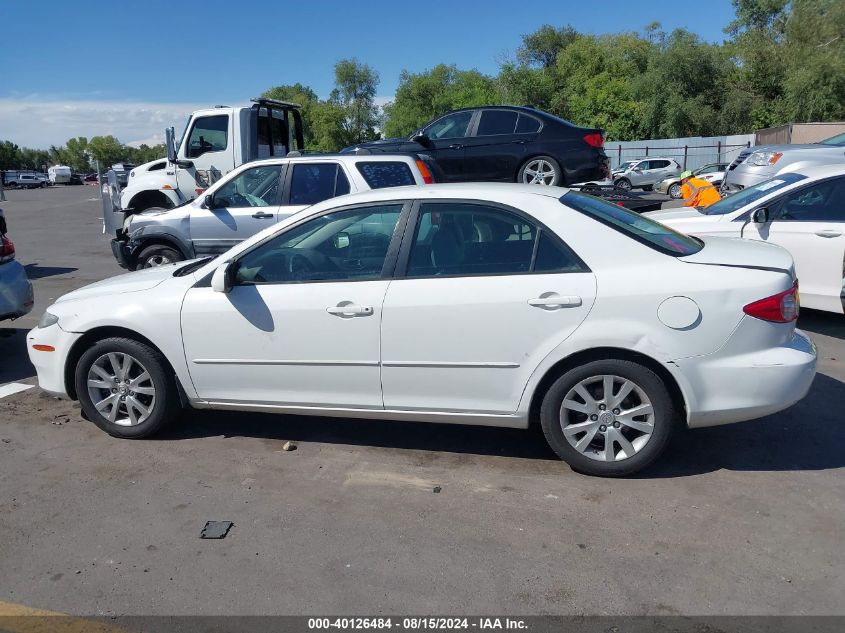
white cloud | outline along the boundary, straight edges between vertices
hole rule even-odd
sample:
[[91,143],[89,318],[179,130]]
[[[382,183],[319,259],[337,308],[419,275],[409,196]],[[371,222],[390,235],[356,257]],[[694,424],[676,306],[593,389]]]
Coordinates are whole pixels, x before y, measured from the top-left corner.
[[122,142],[136,146],[142,143],[152,144],[162,142],[164,128],[174,125],[179,133],[189,113],[210,104],[136,102],[85,100],[44,100],[31,96],[0,98],[0,140],[10,140],[20,146],[39,148],[47,148],[51,145],[62,145],[70,138],[78,136],[114,135]]

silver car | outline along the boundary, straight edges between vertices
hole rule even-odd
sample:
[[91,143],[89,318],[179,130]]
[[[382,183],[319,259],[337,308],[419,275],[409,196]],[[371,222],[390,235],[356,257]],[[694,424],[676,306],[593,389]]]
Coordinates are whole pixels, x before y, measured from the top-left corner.
[[680,174],[682,170],[681,165],[674,160],[669,158],[655,157],[623,162],[612,173],[612,180],[616,186],[625,189],[640,188],[651,190],[654,186],[667,178]]
[[[712,183],[717,189],[721,185],[728,163],[709,163],[692,171],[693,175]],[[654,188],[654,191],[668,195],[674,199],[681,199],[681,190],[680,175],[674,175],[657,184]]]
[[787,168],[791,171],[798,171],[802,168],[837,163],[845,163],[845,132],[817,143],[809,144],[794,144],[761,146],[744,149],[729,166],[721,187],[723,193],[732,193],[767,180]]
[[15,249],[13,244],[6,234],[6,225],[2,210],[0,210],[0,321],[17,318],[26,314],[31,311],[34,301],[32,285],[28,279],[24,268],[15,258]]

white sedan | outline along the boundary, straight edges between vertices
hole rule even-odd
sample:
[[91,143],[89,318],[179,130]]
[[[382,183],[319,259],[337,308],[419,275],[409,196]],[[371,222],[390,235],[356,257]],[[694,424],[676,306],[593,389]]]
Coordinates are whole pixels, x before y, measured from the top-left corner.
[[804,397],[813,379],[817,360],[813,343],[794,327],[798,312],[792,257],[780,247],[745,240],[689,237],[596,198],[562,188],[499,184],[464,184],[379,190],[322,202],[249,239],[219,257],[131,273],[85,287],[58,299],[28,336],[28,350],[42,388],[55,395],[79,399],[86,416],[111,435],[127,438],[147,437],[178,416],[181,407],[484,425],[524,428],[537,419],[554,451],[578,471],[607,476],[631,474],[656,460],[678,424],[700,427],[748,420],[782,410]]
[[845,165],[803,168],[800,172],[781,172],[773,178],[742,190],[702,210],[693,208],[650,212],[645,215],[677,230],[691,235],[743,237],[780,245],[792,253],[800,285],[801,304],[808,307],[842,314],[845,294]]

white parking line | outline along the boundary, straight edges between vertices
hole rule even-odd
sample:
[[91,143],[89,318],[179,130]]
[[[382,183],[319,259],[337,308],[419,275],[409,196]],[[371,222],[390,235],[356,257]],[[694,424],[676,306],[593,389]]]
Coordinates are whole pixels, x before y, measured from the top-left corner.
[[0,399],[29,389],[34,387],[34,385],[25,384],[23,383],[12,382],[5,385],[0,386]]

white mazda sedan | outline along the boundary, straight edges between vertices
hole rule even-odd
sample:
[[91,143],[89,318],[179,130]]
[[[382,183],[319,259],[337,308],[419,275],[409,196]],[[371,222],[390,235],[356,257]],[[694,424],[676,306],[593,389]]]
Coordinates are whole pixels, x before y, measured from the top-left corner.
[[537,419],[554,451],[577,471],[609,477],[634,473],[657,459],[677,426],[701,427],[742,421],[778,412],[804,397],[815,377],[815,346],[794,325],[799,311],[792,257],[781,247],[739,239],[692,238],[588,195],[561,188],[502,184],[461,184],[379,190],[325,201],[285,220],[218,257],[132,273],[90,285],[58,299],[28,336],[28,349],[42,388],[55,395],[78,399],[86,416],[109,434],[127,439],[149,436],[177,417],[182,407],[483,425],[524,428]]
[[693,208],[655,211],[644,215],[690,235],[741,237],[781,245],[792,254],[801,284],[801,302],[803,306],[842,314],[845,300],[845,166],[839,165],[800,168],[799,164],[792,168],[801,170],[782,172],[770,179],[742,190],[702,210]]

